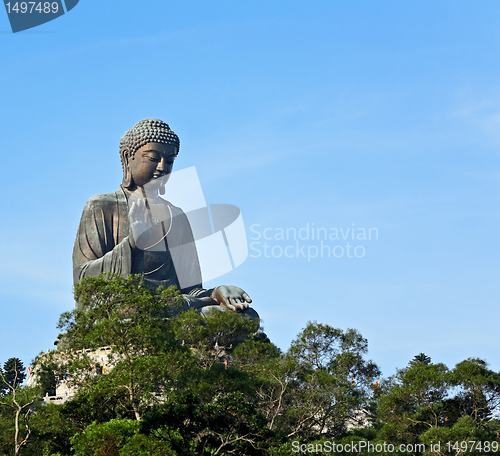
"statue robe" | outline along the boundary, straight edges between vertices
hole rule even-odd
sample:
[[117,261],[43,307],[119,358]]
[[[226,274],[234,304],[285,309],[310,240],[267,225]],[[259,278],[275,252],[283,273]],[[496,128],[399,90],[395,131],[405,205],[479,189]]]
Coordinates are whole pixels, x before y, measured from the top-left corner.
[[121,186],[117,191],[94,196],[88,200],[83,211],[73,251],[73,269],[74,285],[78,284],[84,277],[95,277],[102,273],[113,273],[126,277],[132,274],[142,274],[147,285],[152,287],[176,285],[183,295],[185,305],[183,310],[188,309],[193,301],[192,297],[199,298],[208,298],[213,290],[203,290],[201,280],[201,272],[197,253],[189,221],[181,209],[164,200],[159,200],[168,207],[172,215],[172,224],[165,242],[165,248],[159,252],[140,251],[133,257],[129,236],[129,210],[128,203],[129,193]]

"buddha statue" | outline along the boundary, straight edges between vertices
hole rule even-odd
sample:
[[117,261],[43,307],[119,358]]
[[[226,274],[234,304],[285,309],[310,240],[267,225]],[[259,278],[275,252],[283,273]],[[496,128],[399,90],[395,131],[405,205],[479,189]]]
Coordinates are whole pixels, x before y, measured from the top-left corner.
[[73,263],[74,285],[78,284],[83,278],[97,276],[103,273],[119,274],[125,277],[132,274],[141,274],[147,286],[153,288],[176,285],[181,292],[184,304],[182,310],[196,309],[205,317],[212,309],[242,312],[253,318],[258,318],[258,314],[248,304],[252,302],[247,293],[235,286],[219,286],[213,289],[203,289],[198,257],[189,220],[183,211],[160,196],[165,193],[165,187],[179,150],[180,142],[178,137],[165,122],[155,119],[143,119],[122,136],[119,149],[123,170],[123,181],[117,191],[93,196],[86,203],[79,226],[73,252]]

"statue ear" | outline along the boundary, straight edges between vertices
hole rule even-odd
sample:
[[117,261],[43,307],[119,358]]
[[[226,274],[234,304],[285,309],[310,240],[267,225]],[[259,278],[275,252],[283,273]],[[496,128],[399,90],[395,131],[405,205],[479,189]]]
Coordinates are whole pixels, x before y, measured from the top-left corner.
[[132,184],[132,177],[130,171],[129,161],[131,160],[130,152],[130,148],[124,148],[120,150],[120,154],[122,163],[123,173],[123,178],[122,185],[127,188],[129,188]]

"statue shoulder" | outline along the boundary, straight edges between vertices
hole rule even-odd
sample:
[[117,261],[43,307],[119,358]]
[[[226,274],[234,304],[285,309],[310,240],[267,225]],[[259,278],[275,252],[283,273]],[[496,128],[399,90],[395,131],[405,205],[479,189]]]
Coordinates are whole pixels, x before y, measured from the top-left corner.
[[114,192],[95,195],[88,199],[85,206],[85,210],[90,210],[101,209],[104,211],[109,209],[116,208],[120,204],[127,204],[126,197],[120,189]]
[[172,212],[173,216],[185,216],[185,214],[183,210],[181,208],[174,205],[169,202],[166,202],[169,206]]

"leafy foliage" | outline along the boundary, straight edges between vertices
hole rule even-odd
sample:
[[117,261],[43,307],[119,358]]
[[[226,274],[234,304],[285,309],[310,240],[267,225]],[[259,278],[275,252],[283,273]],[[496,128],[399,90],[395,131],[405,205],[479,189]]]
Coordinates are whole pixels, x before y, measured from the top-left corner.
[[419,362],[410,363],[409,367],[399,371],[389,391],[379,399],[378,417],[383,426],[377,436],[384,441],[396,443],[426,443],[436,442],[487,441],[494,441],[496,436],[496,425],[491,420],[492,413],[498,408],[500,397],[500,375],[488,369],[485,361],[478,359],[468,359],[458,364],[451,370],[442,364]]
[[409,365],[414,365],[418,363],[422,363],[426,365],[429,365],[431,362],[431,358],[424,353],[420,353],[420,354],[414,356],[414,358],[410,361]]
[[271,419],[271,429],[279,428],[287,437],[298,436],[310,439],[319,435],[335,438],[345,433],[349,424],[354,423],[364,415],[361,411],[367,407],[373,392],[372,384],[380,372],[373,362],[364,360],[363,356],[367,351],[367,342],[357,331],[350,329],[345,332],[327,325],[309,323],[292,344],[290,350],[269,366],[268,376],[271,381],[266,384],[268,400],[263,403],[268,407],[265,414]]
[[[330,440],[342,444],[365,441],[401,444],[427,444],[451,441],[493,441],[500,430],[500,422],[494,418],[500,404],[500,374],[491,371],[484,360],[468,359],[450,369],[421,352],[393,377],[379,380],[380,372],[375,363],[366,359],[368,343],[355,329],[344,330],[310,321],[284,353],[263,334],[258,322],[234,311],[212,312],[206,319],[194,310],[179,314],[180,296],[176,288],[149,290],[136,275],[128,278],[103,276],[85,280],[75,288],[75,296],[83,308],[62,314],[59,327],[63,330],[61,349],[39,356],[33,366],[40,388],[32,390],[21,385],[24,367],[16,360],[4,364],[5,391],[0,399],[0,454],[20,452],[25,456],[150,455],[219,455],[278,456],[295,454],[297,442],[320,449]],[[36,399],[45,391],[52,391],[63,382],[76,389],[75,397],[61,405],[47,405]],[[20,439],[14,444],[16,413]],[[461,454],[459,448],[438,454]]]
[[16,388],[22,384],[26,377],[25,370],[24,366],[22,362],[19,358],[12,357],[7,360],[4,364],[2,370],[0,367],[0,395],[4,395],[11,392],[12,388]]
[[0,397],[0,417],[2,421],[1,429],[5,436],[0,445],[4,449],[8,448],[16,456],[18,456],[21,448],[27,445],[32,431],[31,420],[33,413],[33,406],[40,392],[39,388],[22,387],[22,383],[25,378],[24,367],[22,362],[17,358],[10,358],[4,364],[3,370],[0,370],[0,383],[3,387],[3,391]]

